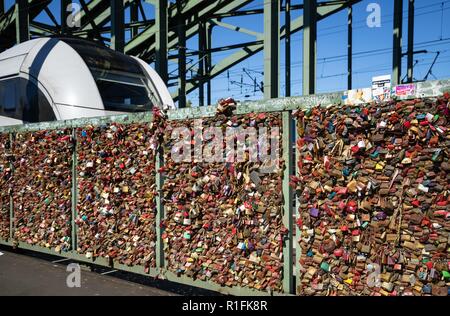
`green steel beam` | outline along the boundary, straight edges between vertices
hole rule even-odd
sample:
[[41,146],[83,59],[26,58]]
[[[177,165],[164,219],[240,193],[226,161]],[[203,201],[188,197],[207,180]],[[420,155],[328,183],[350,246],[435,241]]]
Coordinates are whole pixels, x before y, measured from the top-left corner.
[[[237,48],[248,48],[249,46],[260,45],[264,43],[264,40],[257,40],[248,42],[241,43],[228,45],[217,47],[212,48],[206,51],[209,53],[213,53],[231,50],[233,50]],[[198,56],[201,52],[196,50],[197,51],[191,51],[186,53],[186,57],[193,56]],[[179,57],[176,53],[175,55],[171,55],[169,56],[169,60],[175,60],[179,58]]]
[[54,26],[59,27],[59,24],[55,17],[51,11],[47,6],[45,9],[44,7],[44,10],[47,15],[50,19],[54,25]]
[[155,168],[156,166],[156,185],[157,189],[156,204],[157,209],[156,220],[156,232],[157,236],[156,245],[156,267],[160,269],[166,268],[165,267],[164,242],[161,237],[163,232],[162,224],[165,218],[162,187],[163,189],[164,178],[161,172],[158,172],[159,169],[164,166],[164,155],[163,146],[160,146],[157,152]]
[[197,279],[192,279],[184,275],[179,276],[172,272],[168,271],[163,274],[164,279],[173,282],[184,284],[209,290],[218,292],[224,294],[239,296],[286,296],[290,294],[285,294],[276,292],[260,291],[245,287],[225,287],[218,284],[212,282],[204,281]]
[[[295,268],[295,277],[296,283],[295,281],[296,287],[295,292],[296,296],[301,294],[301,283],[300,285],[301,266],[300,262],[302,254],[302,249],[300,244],[300,240],[302,232],[300,227],[296,223],[295,228],[295,234],[296,238],[293,242],[295,251],[295,260],[294,264]],[[300,208],[300,202],[297,196],[295,196],[295,222],[297,223],[301,219]],[[298,146],[295,146],[295,177],[298,173],[297,168],[300,157],[300,154]],[[294,120],[295,130],[297,131],[298,118]],[[298,135],[295,132],[295,145],[297,140]]]
[[212,100],[211,99],[212,95],[211,76],[210,76],[212,65],[212,55],[210,51],[212,47],[212,33],[213,27],[210,23],[206,23],[206,51],[207,49],[206,56],[205,67],[207,79],[207,105],[210,105]]
[[82,8],[84,13],[85,13],[85,17],[88,21],[92,28],[94,36],[100,41],[102,41],[102,37],[96,23],[94,19],[95,15],[91,10],[84,0],[79,0],[79,2]]
[[111,15],[110,6],[110,0],[92,0],[86,4],[87,10],[84,7],[79,16],[81,24],[80,30],[92,30],[93,28],[91,19],[95,19],[93,21],[95,25],[100,25],[100,16],[105,15],[107,10],[108,20]]
[[30,22],[30,32],[33,32],[38,34],[42,36],[47,36],[49,35],[58,33],[58,28],[56,27],[50,26],[46,24],[34,21],[32,22]]
[[415,4],[415,0],[409,0],[408,5],[408,41],[407,64],[407,82],[411,83],[413,82],[414,52],[414,32]]
[[[230,0],[233,1],[228,4],[224,2],[218,4],[214,4],[214,2],[210,2],[209,6],[205,9],[200,11],[199,17],[192,18],[188,21],[188,25],[186,28],[186,38],[188,39],[197,34],[198,32],[199,25],[198,21],[209,17],[209,12],[228,12],[234,10],[236,10],[249,3],[254,0]],[[178,39],[177,39],[176,35],[169,40],[169,49],[176,47]],[[149,53],[145,54],[147,55],[143,55],[143,57],[148,59]],[[219,11],[213,11],[217,9]]]
[[79,14],[80,21],[81,25],[80,29],[91,29],[90,23],[89,18],[90,20],[89,14],[96,16],[98,16],[99,12],[100,12],[106,9],[105,8],[109,7],[109,0],[91,0],[87,5],[88,11],[82,10]]
[[[4,15],[0,15],[0,33],[3,37],[5,31],[9,28],[14,27],[15,31],[15,24],[16,10],[14,4]],[[51,1],[52,0],[28,0],[29,5],[28,10],[30,20],[34,19],[38,15],[39,15],[42,10],[44,10]]]
[[[146,44],[151,41],[151,37],[155,36],[158,30],[157,25],[153,25],[148,27],[136,37],[130,40],[127,44],[125,50],[127,54],[137,54],[137,51],[139,51],[139,46],[142,50],[144,48],[141,46],[147,46]],[[180,12],[185,13],[190,10],[196,9],[202,5],[201,1],[196,0],[194,1],[190,1],[186,3],[186,4]],[[176,18],[179,10],[177,4],[172,4],[168,9],[168,20],[172,20]],[[173,25],[177,25],[177,23],[173,23]],[[172,34],[176,34],[176,32],[172,32]]]
[[[16,21],[16,5],[12,5],[4,14],[0,14],[0,52],[11,47],[17,43],[17,26],[21,24]],[[28,0],[29,5],[28,8],[28,19],[30,22],[43,11],[52,0]],[[25,29],[26,24],[21,26],[21,28]],[[31,33],[31,30],[28,31]],[[24,34],[27,32],[23,32]]]
[[394,15],[393,38],[393,46],[392,83],[395,85],[401,83],[401,72],[402,50],[402,36],[403,4],[403,0],[394,0]]
[[[244,16],[250,15],[263,14],[264,13],[264,9],[250,9],[248,10],[241,10],[232,12],[228,12],[220,14],[215,14],[210,17],[212,18],[223,18],[227,17]],[[303,9],[303,5],[293,5],[289,4],[289,5],[285,4],[287,5],[281,7],[280,11],[282,12]]]
[[113,122],[123,124],[128,124],[144,122],[150,122],[153,118],[152,112],[141,112],[139,113],[133,113],[99,117],[83,118],[67,120],[35,123],[31,123],[9,126],[0,126],[0,133],[6,133],[29,132],[40,130],[52,130],[66,128],[75,128],[90,125],[97,126],[109,124]]
[[262,14],[264,13],[264,9],[251,9],[247,10],[240,10],[232,12],[226,12],[218,14],[213,14],[211,17],[211,18],[218,19],[230,17],[243,16],[254,15],[258,14]]
[[15,5],[15,14],[16,16],[15,20],[16,26],[16,43],[21,43],[29,40],[29,29],[30,29],[29,25],[28,4],[28,0],[16,0]]
[[[178,63],[178,107],[182,108],[186,107],[186,48],[187,50],[186,43],[186,20],[184,14],[179,14],[178,17],[177,29],[178,37],[178,56],[179,54]],[[181,2],[177,2],[179,12],[181,12]]]
[[198,45],[199,54],[198,57],[199,68],[198,75],[200,77],[199,81],[199,106],[204,106],[204,82],[205,66],[205,62],[206,54],[205,56],[206,48],[206,23],[203,21],[201,21],[199,26]]
[[[151,20],[145,21],[141,21],[126,23],[124,23],[124,30],[127,31],[133,32],[133,28],[137,30],[142,27],[145,27],[149,25],[153,25],[155,22],[154,18]],[[76,30],[71,33],[72,35],[80,37],[85,37],[88,35],[93,31],[89,30]],[[111,26],[104,26],[102,27],[98,27],[99,31],[101,34],[110,33],[111,31]]]
[[0,16],[5,13],[4,8],[4,0],[0,0]]
[[0,245],[9,246],[9,247],[13,247],[13,241],[11,239],[7,240],[0,239]]
[[[210,18],[222,18],[227,17],[242,16],[259,14],[263,14],[265,10],[261,9],[251,9],[249,10],[240,10],[238,11],[219,14],[215,14]],[[287,0],[285,6],[280,6],[280,11],[283,12],[295,10],[302,10],[305,6],[302,4],[295,5],[287,4],[288,0]],[[326,6],[336,4],[346,4],[344,3],[348,0],[343,0],[339,1],[326,1],[318,3],[318,6]]]
[[[140,0],[135,0],[131,2],[130,7],[130,22],[133,23],[139,22],[139,6],[138,1]],[[139,27],[137,26],[135,26],[131,28],[131,36],[132,38],[138,35],[139,31]]]
[[138,32],[140,27],[145,27],[149,25],[155,24],[155,20],[153,19],[150,20],[142,21],[137,20],[133,22],[127,23],[125,24],[126,28],[136,28],[136,32]]
[[158,0],[156,4],[155,11],[155,27],[157,28],[156,37],[155,47],[156,53],[156,60],[155,64],[157,73],[159,74],[163,81],[167,84],[168,80],[168,5],[167,0]]
[[317,0],[304,0],[304,7],[303,14],[304,18],[303,41],[303,94],[306,95],[315,93],[316,85],[316,72],[317,50]]
[[[126,44],[125,51],[127,54],[138,55],[141,51],[150,49],[149,44],[151,43],[151,39],[156,35],[158,31],[158,27],[155,25],[150,25],[145,29],[137,36],[133,38]],[[168,20],[172,20],[177,14],[177,6],[174,4],[168,8]],[[192,8],[195,4],[195,6],[199,5],[198,1],[189,1],[187,4],[188,8],[186,9]],[[175,34],[177,32],[171,32],[171,34]],[[155,45],[153,45],[153,50],[155,49]]]
[[[252,2],[254,0],[226,0],[204,1],[204,2],[196,0],[197,1],[189,1],[182,11],[193,20],[188,22],[188,26],[186,28],[186,39],[190,38],[198,33],[198,21],[199,21],[208,17],[215,12],[229,12],[238,9],[247,4]],[[158,28],[154,26],[149,26],[136,37],[132,39],[126,44],[125,51],[128,54],[135,55],[148,61],[154,53],[155,49],[155,42],[154,37]],[[176,6],[171,5],[168,10],[169,21],[168,23],[172,30],[168,32],[168,50],[177,48],[178,42],[176,27],[177,23],[176,21],[177,11]]]
[[139,10],[144,21],[148,20],[147,19],[144,8],[143,9],[142,1],[138,0],[138,4]]
[[[86,4],[87,10],[83,9],[80,13],[81,26],[79,30],[84,32],[78,33],[82,36],[86,36],[84,31],[94,32],[94,25],[98,28],[103,27],[110,21],[112,16],[111,11],[110,0],[92,0]],[[133,0],[124,0],[124,8],[128,8]]]
[[162,173],[157,170],[164,166],[164,148],[163,144],[159,144],[157,150],[155,159],[156,159],[155,165],[156,171],[155,179],[157,192],[156,201],[156,231],[157,240],[156,241],[156,267],[159,269],[164,269],[166,265],[165,261],[164,248],[164,242],[162,238],[163,231],[162,224],[164,222],[165,216],[164,206],[163,199],[163,194],[164,194],[162,190],[164,182],[164,178]]
[[238,26],[233,25],[228,23],[223,22],[218,19],[211,19],[210,22],[211,23],[218,26],[229,29],[233,31],[239,32],[245,34],[256,37],[258,39],[263,39],[264,35],[262,33],[254,31]]
[[112,15],[111,16],[111,48],[119,52],[124,52],[125,39],[124,20],[124,5],[123,0],[110,0],[111,10]]
[[[254,45],[244,48],[225,58],[212,67],[209,76],[209,80],[217,76],[251,56],[259,52],[264,48],[264,44]],[[362,1],[360,0],[351,0],[347,2],[325,6],[319,6],[317,10],[318,14],[318,20],[321,20],[346,8],[350,5],[352,5]],[[291,33],[295,33],[303,29],[303,16],[301,16],[292,21],[291,26]],[[187,83],[186,92],[188,93],[197,88],[196,83]],[[284,26],[281,29],[281,39],[285,38],[286,34]],[[171,95],[175,99],[179,98],[178,97],[177,91]]]
[[[97,26],[102,26],[106,25],[109,22],[112,15],[110,6],[109,8],[108,6],[104,11],[99,14],[94,20]],[[132,0],[123,0],[124,2],[123,6],[124,6],[125,9],[129,7],[131,3]],[[87,29],[89,30],[91,26],[89,23],[86,28]]]
[[60,15],[60,33],[63,34],[68,33],[69,30],[70,32],[70,28],[68,24],[69,11],[68,10],[69,4],[73,3],[72,2],[71,0],[61,0]]
[[[80,0],[80,5],[82,6],[82,10],[79,14],[80,23],[81,25],[80,30],[90,29],[89,30],[95,29],[98,21],[92,20],[97,18],[100,13],[105,11],[110,5],[109,0],[92,0],[86,4],[84,0]],[[95,26],[91,25],[94,24]]]
[[[15,219],[14,218],[14,201],[13,196],[10,191],[10,194],[10,219],[10,239],[13,240],[14,238]],[[9,135],[10,145],[10,152],[12,149],[12,145],[14,140],[14,136],[11,132]],[[14,174],[14,165],[12,161],[10,161],[9,166],[13,174]]]
[[264,98],[269,99],[278,97],[279,91],[279,49],[280,35],[279,18],[280,0],[268,0],[264,2]]
[[285,40],[285,96],[287,97],[291,95],[291,0],[285,0],[285,35],[286,33]]
[[352,54],[353,48],[352,50],[353,44],[353,9],[351,5],[348,9],[348,39],[347,46],[348,44],[347,51],[347,87],[350,91],[352,88],[352,60],[353,62]]

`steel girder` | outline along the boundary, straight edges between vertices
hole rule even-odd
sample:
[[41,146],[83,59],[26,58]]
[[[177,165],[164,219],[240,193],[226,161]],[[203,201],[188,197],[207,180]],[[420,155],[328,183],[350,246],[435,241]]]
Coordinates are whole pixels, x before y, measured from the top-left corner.
[[[111,16],[110,0],[92,0],[86,3],[87,10],[81,10],[79,14],[81,28],[77,29],[72,29],[70,32],[81,37],[87,37],[92,38],[96,34],[101,34],[101,28],[105,26],[110,20]],[[33,33],[41,35],[47,35],[47,33],[59,33],[61,26],[46,25],[46,24],[33,21],[42,11],[46,9],[51,0],[29,0],[29,15],[30,25]],[[15,12],[15,8],[13,5],[5,14],[0,16],[0,34],[2,38],[0,45],[0,50],[2,50],[10,47],[16,43],[15,26],[15,20],[16,16]],[[124,7],[128,7],[133,0],[124,0]],[[95,25],[97,29],[93,29]],[[63,30],[68,32],[68,29]]]
[[[253,45],[243,48],[220,61],[220,62],[213,66],[209,75],[210,79],[211,79],[217,76],[248,58],[264,49],[264,43],[256,44],[251,43]],[[317,6],[317,22],[325,18],[349,7],[350,6],[362,1],[363,0],[351,0],[349,1],[341,1],[335,4],[331,4],[326,6]],[[300,16],[291,22],[291,34],[299,31],[303,29],[303,16]],[[191,81],[186,84],[186,94],[194,90],[198,87],[198,81]],[[280,28],[280,38],[284,39],[286,35],[284,26]],[[171,94],[174,99],[178,98],[177,92]]]
[[[0,42],[0,52],[12,46],[16,43],[16,6],[12,6],[7,12],[0,16],[0,35],[2,40]],[[30,22],[43,11],[52,0],[28,0],[29,7],[28,12]]]
[[[103,27],[111,20],[111,13],[110,0],[93,0],[87,3],[88,13],[83,10],[81,13],[81,26],[79,30],[84,33],[87,31],[93,31],[93,24],[97,26],[98,28]],[[124,9],[131,5],[132,0],[123,0]],[[93,19],[92,19],[94,23],[91,23],[91,19],[89,17],[89,13]],[[74,34],[76,34],[78,30],[74,30]],[[85,36],[85,34],[80,34],[80,36]]]
[[[197,34],[199,27],[199,21],[206,19],[213,14],[223,13],[237,10],[247,4],[252,2],[254,0],[221,0],[209,1],[193,0],[187,2],[181,12],[186,18],[186,40]],[[155,52],[155,35],[157,30],[155,25],[151,25],[131,40],[125,45],[125,53],[137,56],[149,62]],[[179,14],[176,5],[171,5],[168,10],[168,22],[169,26],[168,39],[168,49],[170,50],[178,46],[178,39],[176,29],[178,14]]]

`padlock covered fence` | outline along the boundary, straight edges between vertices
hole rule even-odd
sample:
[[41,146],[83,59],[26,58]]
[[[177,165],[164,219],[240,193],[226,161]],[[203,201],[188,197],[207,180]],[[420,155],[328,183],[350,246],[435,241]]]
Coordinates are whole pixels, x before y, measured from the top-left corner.
[[[343,104],[343,93],[336,93],[239,103],[236,108],[206,107],[144,113],[33,124],[0,128],[0,244],[8,245],[230,294],[241,295],[448,295],[449,276],[449,216],[450,212],[449,181],[449,101],[450,81],[416,83],[414,94],[379,103]],[[269,167],[247,148],[243,161],[217,160],[217,148],[211,151],[211,144],[218,136],[206,138],[204,133],[211,127],[219,128],[220,149],[236,136],[226,134],[230,130],[265,129],[276,141],[269,144],[279,159]],[[175,160],[173,154],[181,152],[172,133],[185,129],[190,137],[184,140],[193,151],[192,160]]]
[[[178,127],[203,130],[213,126],[218,126],[221,135],[226,134],[226,127],[241,128],[245,130],[252,126],[264,127],[273,129],[282,127],[282,117],[279,112],[243,114],[231,117],[224,114],[201,120],[183,120],[171,121],[165,130],[164,137],[165,180],[163,187],[163,194],[165,215],[163,239],[165,246],[165,255],[169,271],[230,287],[245,286],[259,290],[272,289],[281,293],[283,286],[283,223],[282,219],[283,209],[282,179],[284,163],[280,161],[271,173],[261,173],[261,164],[257,161],[245,160],[233,163],[219,160],[212,163],[207,161],[176,163],[171,154],[174,141],[171,136],[174,129]],[[275,140],[280,150],[281,133]],[[205,159],[211,158],[211,154],[203,154]],[[279,156],[282,152],[275,152],[273,156]]]
[[77,252],[89,258],[106,257],[128,266],[143,266],[146,271],[151,267],[155,267],[156,259],[156,186],[155,177],[156,131],[151,123],[134,123],[126,125],[113,122],[107,125],[78,127],[75,131],[77,147],[76,153],[77,157],[77,217],[75,221],[77,228]]
[[300,217],[297,223],[300,230],[299,241],[301,249],[298,292],[307,295],[390,295],[447,294],[449,247],[448,205],[449,173],[448,153],[450,149],[450,138],[447,130],[449,117],[448,98],[440,98],[436,100],[426,99],[382,103],[374,107],[335,106],[325,109],[316,109],[306,112],[298,112],[297,121],[298,177],[294,178],[298,199],[298,209]]

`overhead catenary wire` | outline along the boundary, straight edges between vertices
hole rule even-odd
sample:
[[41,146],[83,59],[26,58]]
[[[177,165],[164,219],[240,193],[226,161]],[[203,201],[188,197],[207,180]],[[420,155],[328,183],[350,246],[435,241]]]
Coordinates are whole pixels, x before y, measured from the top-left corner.
[[[372,57],[374,55],[387,54],[392,52],[392,48],[388,47],[386,48],[382,48],[373,50],[369,50],[356,52],[352,56],[356,59],[368,57]],[[329,56],[316,59],[319,66],[325,62],[331,63],[329,62],[334,62],[344,60],[346,60],[347,56],[345,53],[341,55]],[[450,43],[450,38],[439,40],[432,40],[419,43],[416,44],[415,47],[420,48],[423,46],[429,47],[429,44],[437,43],[432,46]],[[301,59],[300,61],[292,63],[291,66],[292,68],[301,67],[303,62]],[[258,70],[263,68],[263,66],[258,66],[250,68],[254,71],[258,73]],[[242,72],[239,70],[231,71],[230,69],[230,74],[238,73],[239,74]],[[226,76],[218,76],[214,78],[223,78]],[[284,63],[281,63],[280,67],[284,67]],[[440,44],[439,42],[444,42]]]
[[[325,56],[317,58],[317,64],[322,66],[322,71],[316,80],[329,80],[333,78],[346,75],[348,73],[337,73],[327,74],[327,70],[331,64],[347,60],[347,54],[337,55],[331,56]],[[416,7],[416,12],[415,16],[424,16],[440,12],[442,17],[446,11],[450,9],[446,5],[450,0],[446,0],[438,3],[428,3],[420,7]],[[444,38],[443,17],[441,19],[441,24],[440,37],[438,33],[438,39],[419,42],[414,45],[415,49],[423,47],[429,48],[433,48],[438,51],[437,47],[450,44],[450,38]],[[390,54],[394,50],[390,47],[376,49],[364,50],[353,54],[353,59],[368,59],[374,56],[378,56]],[[225,74],[221,74],[210,79],[213,81],[219,82],[225,78],[228,82],[242,77],[243,71],[240,67],[241,63],[227,70]],[[340,25],[338,26],[329,26],[319,29],[318,36],[318,42],[322,38],[336,34],[346,32],[347,25]],[[388,71],[392,68],[386,62],[385,67],[366,67],[355,69],[353,73],[357,75]],[[428,62],[434,58],[418,58],[416,62],[415,68],[419,69],[423,69],[430,66]],[[245,69],[252,72],[258,72],[262,76],[263,64],[253,66],[249,64]],[[231,51],[237,51],[241,48],[236,49],[224,52],[217,52],[213,54],[213,58],[225,55],[230,55]],[[441,65],[449,63],[448,59],[442,58],[442,55],[446,50],[439,49],[442,53],[439,60],[435,63]],[[294,69],[301,67],[303,62],[301,58],[290,65]],[[353,28],[358,29],[365,27],[366,18],[360,21],[365,25],[359,26],[359,20]],[[392,21],[387,17],[393,17],[393,14],[387,14],[382,16],[385,23]],[[238,92],[232,86],[228,91],[232,93],[241,92],[241,87],[238,87]],[[213,94],[223,91],[223,89],[213,89]],[[243,88],[241,94],[245,94],[250,90]],[[245,6],[241,9],[250,9],[251,7]],[[292,38],[291,42],[300,40]],[[285,66],[280,62],[280,68]],[[337,31],[342,27],[343,31]],[[294,79],[292,83],[297,85]],[[330,29],[332,32],[325,32]],[[301,39],[301,32],[298,34]],[[280,85],[284,84],[280,81]]]
[[[353,54],[353,57],[356,58],[369,57],[379,53],[387,53],[391,51],[391,48],[383,48],[385,49],[372,50],[364,52],[356,53]],[[426,6],[418,7],[416,10],[424,9],[438,5],[441,5],[441,9],[437,10],[428,11],[417,15],[418,16],[433,13],[438,11],[443,10],[443,4],[450,2],[449,0],[439,3],[431,4]],[[347,59],[347,55],[341,55],[339,56],[323,57],[322,60],[318,57],[318,63],[328,61],[330,62]],[[322,36],[336,33],[338,32],[332,32],[327,34],[319,34]],[[219,75],[212,79],[219,79],[224,77]],[[228,74],[235,72],[235,70],[232,71],[228,70]],[[219,53],[224,55],[230,52],[222,52],[224,53]],[[421,43],[414,45],[417,47]],[[439,40],[448,40],[442,38]],[[390,14],[386,16],[394,16]],[[432,42],[424,43],[422,44],[427,44]],[[357,56],[361,53],[361,57]],[[216,56],[219,54],[215,54]]]

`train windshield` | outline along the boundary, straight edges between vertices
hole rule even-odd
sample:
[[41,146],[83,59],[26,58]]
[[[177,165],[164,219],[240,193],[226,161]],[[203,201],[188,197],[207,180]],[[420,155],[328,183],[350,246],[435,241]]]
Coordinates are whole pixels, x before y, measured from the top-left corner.
[[153,106],[157,101],[156,97],[150,88],[147,83],[147,78],[143,69],[136,60],[124,54],[119,53],[101,46],[81,39],[67,38],[62,38],[62,40],[75,49],[87,65],[93,75],[106,110],[128,112],[138,112],[151,110]]

